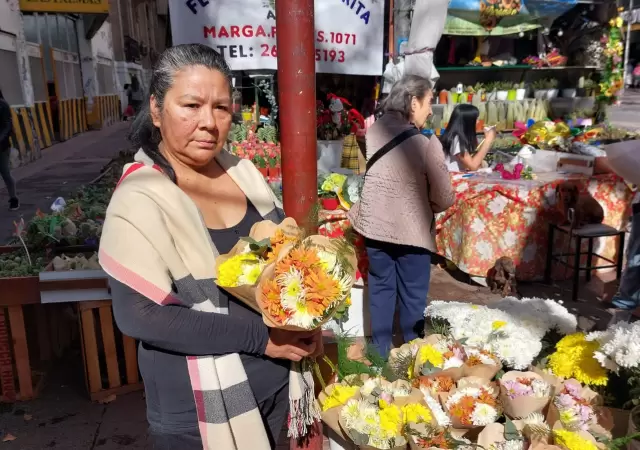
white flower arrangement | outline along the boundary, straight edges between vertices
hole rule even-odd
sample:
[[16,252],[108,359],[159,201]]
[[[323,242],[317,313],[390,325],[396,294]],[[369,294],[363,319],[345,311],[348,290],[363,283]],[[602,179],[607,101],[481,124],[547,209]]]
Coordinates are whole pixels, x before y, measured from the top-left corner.
[[516,369],[526,369],[542,349],[541,341],[547,332],[554,329],[563,334],[575,332],[578,320],[561,305],[553,301],[536,298],[527,298],[519,300],[512,297],[506,298],[492,306],[481,306],[467,303],[434,301],[425,309],[425,316],[446,320],[450,326],[450,331],[454,339],[461,341],[467,346],[480,348],[488,351],[500,358],[506,366]]
[[597,341],[600,345],[600,349],[594,353],[594,357],[598,360],[603,367],[614,372],[618,372],[620,368],[631,369],[636,369],[640,367],[640,322],[629,323],[625,322],[621,322],[612,326],[603,332],[591,332],[585,338],[590,341]]
[[379,377],[371,378],[366,380],[360,390],[361,394],[366,397],[372,394],[374,390],[379,389],[381,393],[386,394],[392,398],[399,397],[407,397],[411,392],[411,385],[400,383],[391,383]]
[[493,444],[489,448],[489,450],[524,450],[524,440],[508,440]]

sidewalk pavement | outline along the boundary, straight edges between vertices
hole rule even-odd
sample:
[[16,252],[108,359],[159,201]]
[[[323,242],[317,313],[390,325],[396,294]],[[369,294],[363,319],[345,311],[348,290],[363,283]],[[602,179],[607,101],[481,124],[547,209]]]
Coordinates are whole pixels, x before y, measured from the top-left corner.
[[49,211],[50,206],[57,197],[66,197],[71,195],[81,186],[95,179],[99,174],[102,167],[121,151],[131,146],[126,139],[129,123],[122,122],[101,130],[86,132],[76,137],[43,150],[41,159],[13,170],[12,174],[16,181],[22,208],[12,212],[7,210],[8,197],[5,185],[0,182],[0,246],[13,236],[13,222],[23,217],[27,222],[39,208],[44,212]]

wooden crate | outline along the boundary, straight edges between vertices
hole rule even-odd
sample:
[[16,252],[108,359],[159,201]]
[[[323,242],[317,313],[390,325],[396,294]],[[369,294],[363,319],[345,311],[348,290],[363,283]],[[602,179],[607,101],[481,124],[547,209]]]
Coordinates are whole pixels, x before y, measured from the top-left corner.
[[74,331],[72,318],[64,312],[65,305],[44,305],[36,304],[14,305],[0,305],[0,402],[26,401],[37,397],[43,385],[49,364],[66,350],[73,340]]
[[92,401],[102,400],[112,395],[119,395],[143,389],[143,385],[139,374],[137,360],[137,344],[135,340],[122,334],[115,325],[112,312],[111,301],[94,301],[77,303],[81,334],[82,350],[87,388]]

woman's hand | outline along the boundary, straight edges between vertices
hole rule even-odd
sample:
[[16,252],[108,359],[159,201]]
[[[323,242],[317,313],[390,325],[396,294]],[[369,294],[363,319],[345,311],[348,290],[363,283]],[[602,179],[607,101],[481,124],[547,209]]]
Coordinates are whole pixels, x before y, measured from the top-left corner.
[[290,331],[272,328],[269,333],[269,339],[265,351],[265,355],[277,359],[288,359],[292,361],[297,362],[306,357],[310,357],[315,358],[323,353],[322,333],[320,329],[307,332]]
[[486,142],[487,141],[491,141],[491,142],[495,140],[497,136],[497,132],[495,127],[487,127],[489,128],[485,128],[484,133]]

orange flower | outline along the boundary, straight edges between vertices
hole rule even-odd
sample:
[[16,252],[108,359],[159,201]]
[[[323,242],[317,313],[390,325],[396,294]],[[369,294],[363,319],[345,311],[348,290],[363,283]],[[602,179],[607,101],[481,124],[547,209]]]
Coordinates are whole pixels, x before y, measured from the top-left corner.
[[267,262],[269,263],[274,262],[280,251],[285,245],[295,242],[296,238],[292,236],[285,234],[282,229],[278,229],[274,235],[270,240],[271,248],[266,255]]
[[305,283],[307,290],[306,299],[309,301],[317,302],[327,307],[339,297],[340,293],[340,288],[336,280],[330,276],[321,267],[313,267],[305,278]]
[[262,286],[262,298],[266,308],[268,315],[281,324],[286,320],[288,316],[281,305],[280,288],[274,278],[270,280],[266,280]]
[[310,268],[320,263],[320,261],[315,251],[309,248],[306,248],[301,246],[293,249],[280,261],[276,264],[276,274],[280,274],[288,272],[292,267],[297,269],[302,272],[304,276],[306,276]]
[[466,360],[467,365],[472,367],[474,366],[483,365],[483,363],[481,359],[477,355],[473,355],[469,357],[467,361]]

